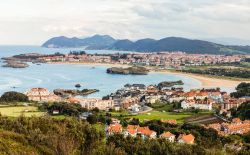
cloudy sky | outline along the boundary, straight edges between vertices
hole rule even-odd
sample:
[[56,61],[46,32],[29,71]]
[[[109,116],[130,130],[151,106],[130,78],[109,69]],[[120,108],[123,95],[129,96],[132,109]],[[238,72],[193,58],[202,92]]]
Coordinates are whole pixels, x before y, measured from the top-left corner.
[[148,37],[157,39],[169,36],[174,36],[203,39],[204,38],[223,40],[235,38],[244,41],[250,41],[250,0],[0,0],[0,45],[11,44],[37,45],[41,44],[48,39],[55,36],[69,36],[84,37],[96,34],[108,34],[118,39],[127,38],[135,40],[140,38],[144,38]]

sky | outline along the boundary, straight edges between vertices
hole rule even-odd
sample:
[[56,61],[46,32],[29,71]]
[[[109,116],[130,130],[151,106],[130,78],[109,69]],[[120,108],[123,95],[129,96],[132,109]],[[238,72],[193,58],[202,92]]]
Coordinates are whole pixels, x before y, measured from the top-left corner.
[[0,45],[40,45],[51,37],[59,36],[78,37],[85,37],[97,34],[107,34],[119,39],[128,39],[135,40],[143,38],[153,38],[158,39],[171,36],[222,41],[234,41],[238,43],[245,42],[250,43],[250,0],[0,0]]

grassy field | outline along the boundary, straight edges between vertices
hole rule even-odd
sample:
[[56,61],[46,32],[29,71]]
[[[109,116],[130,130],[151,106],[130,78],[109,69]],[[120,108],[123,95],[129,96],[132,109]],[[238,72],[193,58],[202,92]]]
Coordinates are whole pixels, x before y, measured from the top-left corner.
[[13,117],[17,117],[21,115],[21,114],[25,114],[23,115],[29,117],[32,116],[40,116],[44,114],[43,112],[38,111],[37,107],[31,106],[18,106],[16,107],[0,107],[0,111],[1,115],[6,116]]
[[151,111],[151,112],[143,114],[139,114],[134,116],[129,116],[129,118],[137,118],[141,120],[153,120],[170,119],[176,119],[178,123],[183,123],[186,118],[196,115],[192,113],[177,113],[167,112]]

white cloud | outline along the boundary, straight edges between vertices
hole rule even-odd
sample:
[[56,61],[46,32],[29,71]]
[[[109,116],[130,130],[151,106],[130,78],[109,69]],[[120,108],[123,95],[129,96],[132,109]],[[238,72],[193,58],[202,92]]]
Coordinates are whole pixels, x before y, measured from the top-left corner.
[[180,36],[192,38],[207,38],[211,37],[216,38],[228,37],[233,38],[247,39],[250,34],[250,0],[211,0],[207,1],[197,0],[131,0],[0,0],[0,44],[41,44],[46,40],[51,37],[64,35],[69,36],[77,36],[79,37],[92,35],[97,33],[102,34],[108,34],[118,38],[124,38],[135,39],[149,37],[156,38],[160,38],[168,36]]

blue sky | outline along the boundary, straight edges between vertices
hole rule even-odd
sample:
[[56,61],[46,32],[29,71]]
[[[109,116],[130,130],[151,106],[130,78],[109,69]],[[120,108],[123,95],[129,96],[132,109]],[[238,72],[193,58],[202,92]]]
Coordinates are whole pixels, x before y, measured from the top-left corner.
[[234,38],[250,42],[250,0],[156,0],[0,0],[0,44],[32,44],[39,45],[51,37],[64,35],[71,37],[75,36],[80,37],[89,36],[95,34],[108,34],[116,38],[127,38],[135,40],[148,37],[157,39],[169,36],[174,36],[203,39],[205,38],[214,39],[220,38],[221,40],[230,38]]

